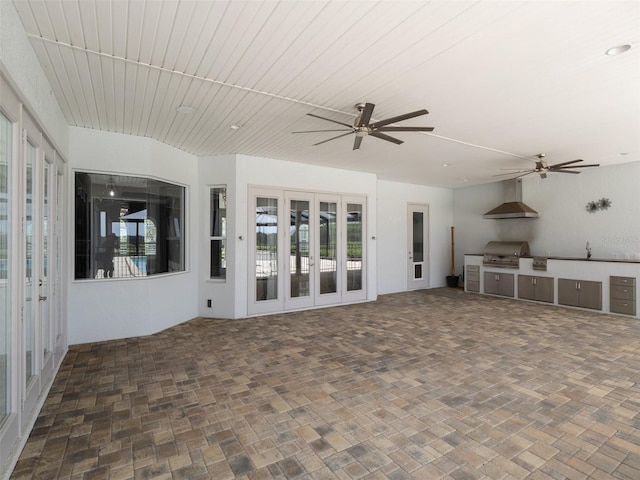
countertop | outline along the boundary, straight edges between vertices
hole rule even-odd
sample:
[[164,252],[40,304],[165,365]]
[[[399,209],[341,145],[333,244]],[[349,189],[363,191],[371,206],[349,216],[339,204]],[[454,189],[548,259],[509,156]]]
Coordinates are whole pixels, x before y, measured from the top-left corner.
[[[552,256],[548,256],[547,259],[550,260],[577,261],[600,262],[626,263],[640,264],[640,260],[628,259],[610,259],[591,257],[593,258],[588,259],[585,257],[568,257]],[[485,256],[481,253],[470,253],[464,255],[475,256]],[[543,256],[523,256],[522,258],[530,258],[541,257],[546,258]]]

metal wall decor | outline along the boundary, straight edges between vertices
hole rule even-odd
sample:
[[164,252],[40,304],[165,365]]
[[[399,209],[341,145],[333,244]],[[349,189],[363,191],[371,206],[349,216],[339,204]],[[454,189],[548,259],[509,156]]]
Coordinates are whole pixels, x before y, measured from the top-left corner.
[[600,210],[607,210],[612,204],[611,200],[604,197],[596,201],[587,202],[586,209],[589,213],[594,213]]

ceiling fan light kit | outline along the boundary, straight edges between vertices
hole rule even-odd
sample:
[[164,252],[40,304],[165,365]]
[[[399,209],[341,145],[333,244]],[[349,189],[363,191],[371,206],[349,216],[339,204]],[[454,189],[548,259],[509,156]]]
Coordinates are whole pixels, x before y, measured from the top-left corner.
[[435,129],[432,127],[409,127],[387,126],[389,125],[429,113],[426,109],[416,111],[372,123],[371,120],[375,104],[368,103],[357,103],[355,106],[359,113],[354,122],[353,126],[346,123],[309,113],[307,115],[347,127],[342,129],[324,130],[296,131],[292,133],[347,132],[314,144],[316,146],[351,134],[355,134],[353,150],[359,149],[365,136],[371,136],[399,145],[405,142],[383,132],[430,132]]

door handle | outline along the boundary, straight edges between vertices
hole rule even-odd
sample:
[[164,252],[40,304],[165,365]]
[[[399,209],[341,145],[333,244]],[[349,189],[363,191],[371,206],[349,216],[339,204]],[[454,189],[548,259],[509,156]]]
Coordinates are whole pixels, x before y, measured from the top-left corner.
[[47,300],[47,296],[45,296],[39,295],[39,301],[45,301]]

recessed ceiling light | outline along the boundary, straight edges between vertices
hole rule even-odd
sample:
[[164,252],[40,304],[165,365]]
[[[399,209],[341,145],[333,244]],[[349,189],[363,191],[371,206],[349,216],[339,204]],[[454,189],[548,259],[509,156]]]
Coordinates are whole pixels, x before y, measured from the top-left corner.
[[183,114],[192,114],[195,110],[193,107],[189,106],[179,106],[175,108],[177,112]]
[[231,126],[230,124],[230,128],[233,130],[238,130],[242,127],[241,126],[236,124],[232,124]]
[[625,45],[620,45],[609,48],[605,53],[606,55],[613,56],[623,53],[627,51],[631,48],[631,45],[627,44],[623,44]]
[[450,165],[448,163],[444,163],[443,162],[442,167],[447,167]]

